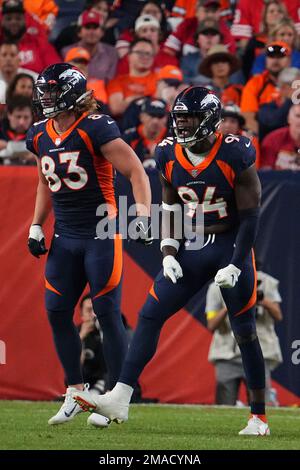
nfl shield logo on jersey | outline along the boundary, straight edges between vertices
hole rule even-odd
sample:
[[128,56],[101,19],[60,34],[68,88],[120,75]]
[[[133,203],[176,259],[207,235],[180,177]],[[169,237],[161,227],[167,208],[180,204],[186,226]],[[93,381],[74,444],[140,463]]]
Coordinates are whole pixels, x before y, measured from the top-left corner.
[[191,169],[191,174],[195,179],[198,175],[198,170],[197,169],[193,169],[192,171]]

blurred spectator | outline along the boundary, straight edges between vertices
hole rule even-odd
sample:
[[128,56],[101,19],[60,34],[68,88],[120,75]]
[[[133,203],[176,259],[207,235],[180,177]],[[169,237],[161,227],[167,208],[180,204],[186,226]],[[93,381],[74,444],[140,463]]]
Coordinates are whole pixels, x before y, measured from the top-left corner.
[[113,46],[101,42],[101,38],[104,36],[103,17],[95,10],[85,10],[79,18],[78,21],[79,32],[78,34],[80,41],[70,46],[68,46],[62,49],[62,55],[65,57],[70,48],[81,47],[85,49],[89,52],[91,59],[89,63],[88,71],[90,77],[100,79],[107,81],[114,77],[118,58],[117,52]]
[[[167,103],[169,111],[170,110],[176,97],[182,89],[186,88],[187,85],[182,82],[183,76],[180,69],[171,65],[161,68],[157,75],[157,83],[156,87],[155,98],[163,100]],[[130,103],[130,104],[124,113],[120,125],[124,133],[128,129],[137,127],[140,123],[140,117],[142,106],[147,97],[139,98]]]
[[[161,47],[161,34],[159,21],[154,17],[150,15],[143,15],[138,17],[135,23],[135,39],[140,38],[144,38],[148,39],[152,42],[154,53],[153,70],[158,71],[162,66],[172,64],[177,65],[178,60],[165,52]],[[127,54],[119,60],[117,70],[117,75],[122,74],[127,74],[129,69],[128,60],[128,56]]]
[[254,76],[247,82],[242,92],[241,109],[246,120],[246,124],[247,128],[256,134],[258,134],[258,122],[256,118],[261,105],[271,102],[279,96],[278,87],[278,76],[283,69],[289,66],[291,50],[285,43],[279,42],[275,42],[270,44],[269,44],[266,50],[266,70],[262,73]]
[[[177,19],[180,20],[193,17],[196,15],[197,0],[173,0],[173,5],[170,13],[171,17],[169,19],[173,20]],[[229,0],[220,0],[220,9],[221,7],[220,15],[222,18],[226,18],[226,20],[232,19],[231,7],[230,3],[234,3]],[[174,23],[177,26],[178,21]],[[172,20],[172,24],[173,26],[173,22]]]
[[121,116],[127,108],[131,102],[141,97],[148,96],[154,96],[156,89],[157,76],[152,70],[154,55],[153,46],[150,40],[146,39],[138,39],[131,43],[129,55],[129,74],[118,76],[109,83],[107,88],[108,94],[109,106],[113,115],[116,116]]
[[83,376],[84,382],[89,383],[90,387],[89,392],[96,395],[103,394],[106,390],[107,371],[103,353],[103,334],[101,328],[93,310],[92,302],[90,294],[86,294],[81,300],[80,305],[80,311],[82,322],[79,328],[79,333],[82,344],[82,350],[81,359]]
[[9,102],[12,98],[13,96],[18,95],[24,96],[30,98],[31,100],[33,92],[33,87],[35,82],[34,78],[30,75],[26,73],[18,73],[13,79],[7,89],[6,96],[6,102]]
[[165,43],[165,50],[172,55],[185,55],[192,52],[195,52],[195,34],[199,26],[204,20],[211,19],[218,23],[223,40],[223,44],[228,46],[230,52],[234,53],[236,48],[234,40],[226,24],[220,17],[220,2],[217,0],[198,0],[197,4],[196,15],[195,17],[186,19],[181,23],[179,25],[174,32],[170,34]]
[[117,19],[111,16],[111,5],[113,2],[106,0],[87,0],[85,7],[85,9],[94,9],[98,11],[103,18],[104,35],[102,38],[102,42],[110,44],[114,46],[119,35],[116,27],[115,27],[117,23]]
[[54,0],[24,0],[23,2],[25,10],[33,15],[39,19],[45,26],[49,32],[53,28],[56,18],[58,12],[58,8]]
[[249,138],[256,151],[256,159],[255,163],[257,168],[261,167],[260,166],[260,151],[258,139],[254,136],[248,133],[245,127],[245,120],[240,111],[239,107],[234,104],[232,104],[223,107],[221,115],[222,119],[219,129],[221,133],[225,134],[242,135]]
[[265,62],[262,68],[256,68],[256,64],[252,69],[253,63],[257,63],[256,57],[260,54],[264,52],[265,47],[269,41],[278,40],[280,38],[270,37],[270,33],[275,26],[287,16],[287,12],[284,4],[279,0],[272,0],[265,3],[262,13],[262,19],[260,32],[253,35],[249,40],[242,58],[243,60],[243,72],[246,79],[248,79],[250,75],[251,69],[253,74],[259,73],[263,71],[265,67]]
[[17,74],[24,73],[32,76],[34,80],[37,78],[37,74],[29,70],[20,67],[20,60],[18,47],[15,43],[11,42],[3,42],[0,46],[0,102],[5,104],[6,100],[5,96],[6,94],[7,88],[13,81]]
[[26,149],[26,133],[32,124],[33,120],[31,101],[29,98],[22,96],[15,96],[7,104],[7,117],[2,120],[0,124],[0,159],[5,165],[16,164],[35,164],[35,157]]
[[72,43],[76,37],[77,27],[77,21],[79,16],[82,12],[85,7],[86,0],[55,0],[58,7],[58,14],[55,23],[51,32],[49,36],[50,40],[54,45],[56,49],[60,52],[62,48]]
[[[286,18],[276,24],[271,31],[270,38],[271,41],[282,41],[286,43],[292,50],[291,55],[291,66],[300,68],[300,53],[297,49],[297,32],[293,22],[287,18]],[[251,73],[256,74],[261,72],[265,69],[266,61],[266,55],[264,51],[262,54],[258,55],[254,63]]]
[[140,117],[141,124],[135,128],[128,129],[123,135],[124,140],[133,148],[147,170],[156,168],[156,163],[154,156],[156,145],[167,136],[168,132],[167,124],[168,114],[168,109],[167,105],[163,100],[147,98],[144,102],[142,106]]
[[269,103],[260,106],[257,116],[259,127],[259,134],[261,139],[273,130],[278,129],[287,125],[287,117],[292,104],[292,97],[295,92],[295,88],[293,88],[293,84],[296,80],[300,80],[300,69],[293,67],[282,70],[278,77],[279,97]]
[[195,34],[195,39],[194,48],[191,48],[190,52],[186,51],[186,54],[182,56],[180,62],[180,66],[183,72],[184,76],[184,80],[189,83],[192,83],[194,79],[199,73],[199,67],[202,61],[206,56],[209,50],[214,46],[222,42],[222,37],[219,26],[218,22],[212,19],[208,19],[200,23]]
[[[243,50],[252,36],[261,32],[261,13],[264,7],[264,2],[269,3],[268,0],[239,0],[235,13],[234,21],[231,30],[232,33],[235,38],[240,40],[240,46]],[[287,10],[289,15],[295,23],[297,31],[300,32],[300,15],[299,0],[282,0]]]
[[62,61],[52,45],[48,41],[46,34],[34,27],[27,27],[25,17],[25,11],[21,0],[6,0],[3,4],[2,10],[0,43],[8,41],[13,41],[17,43],[20,52],[21,66],[39,73],[47,66]]
[[[121,33],[128,29],[132,28],[135,20],[142,12],[141,11],[142,9],[148,1],[146,0],[115,0],[113,3],[113,16],[118,19],[117,27],[119,32]],[[163,10],[166,2],[160,2]]]
[[[235,405],[238,399],[240,384],[245,381],[245,375],[243,367],[239,348],[232,333],[226,307],[221,294],[221,290],[213,282],[209,287],[206,300],[206,313],[208,329],[214,333],[209,352],[208,360],[214,364],[216,375],[216,404],[223,405]],[[262,271],[257,271],[257,292],[256,321],[257,333],[261,346],[265,361],[266,383],[266,400],[269,405],[277,405],[278,403],[273,401],[270,395],[271,385],[271,371],[275,369],[282,361],[281,351],[279,341],[274,328],[275,322],[283,320],[280,306],[281,298],[278,288],[278,282],[276,279]]]
[[[199,71],[202,76],[194,77],[193,84],[208,86],[220,97],[225,87],[228,87],[230,80],[230,76],[235,72],[240,69],[241,64],[238,58],[234,55],[229,53],[226,46],[220,44],[214,46],[209,50],[207,55],[200,64]],[[203,81],[203,75],[205,78]]]
[[295,104],[290,109],[288,116],[288,126],[276,130],[268,134],[263,140],[261,149],[262,159],[261,167],[265,169],[282,170],[300,170],[300,104]]
[[[140,11],[136,16],[135,24],[138,17],[146,15],[154,17],[159,23],[160,37],[161,42],[167,35],[168,31],[168,27],[164,11],[160,3],[154,0],[147,0]],[[124,57],[128,52],[130,43],[135,39],[135,33],[134,28],[126,30],[121,34],[116,43],[116,48],[118,52],[120,58]]]
[[94,90],[94,97],[99,101],[103,103],[107,103],[107,94],[104,80],[89,77],[88,68],[91,58],[89,52],[85,49],[81,47],[75,47],[68,50],[64,61],[76,66],[87,78],[87,90]]

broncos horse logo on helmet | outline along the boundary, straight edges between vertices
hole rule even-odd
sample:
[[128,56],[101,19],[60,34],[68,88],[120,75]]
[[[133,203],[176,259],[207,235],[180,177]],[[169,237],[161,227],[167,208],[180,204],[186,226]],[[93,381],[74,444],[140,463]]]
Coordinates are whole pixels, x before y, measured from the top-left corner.
[[[176,98],[171,112],[172,126],[177,142],[184,147],[191,147],[212,134],[216,131],[221,121],[221,111],[222,107],[219,98],[210,90],[206,88],[198,86],[191,86],[182,91]],[[178,119],[183,115],[192,117],[192,124],[186,125]]]
[[91,91],[87,91],[87,81],[85,76],[75,67],[67,63],[59,63],[47,67],[38,77],[34,87],[33,100],[33,104],[38,107],[46,118],[51,118],[64,111],[73,109],[75,105],[83,100],[93,92]]

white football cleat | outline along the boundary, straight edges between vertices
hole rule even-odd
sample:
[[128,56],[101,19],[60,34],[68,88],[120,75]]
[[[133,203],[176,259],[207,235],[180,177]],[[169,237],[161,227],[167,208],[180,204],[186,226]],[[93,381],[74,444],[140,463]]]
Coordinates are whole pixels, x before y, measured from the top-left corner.
[[77,404],[81,407],[83,411],[88,411],[92,413],[97,413],[109,418],[109,420],[117,422],[119,424],[123,422],[128,420],[129,403],[123,403],[116,399],[112,392],[107,392],[106,394],[97,396],[98,397],[93,396],[87,391],[73,391],[73,398]]
[[[48,424],[53,425],[62,424],[70,421],[79,413],[83,411],[80,407],[74,400],[71,395],[78,389],[69,386],[66,390],[64,403],[62,405],[57,414],[52,417],[48,420]],[[89,385],[87,383],[84,387],[85,390],[88,389]]]
[[255,415],[252,415],[248,422],[247,426],[242,430],[239,433],[239,435],[245,435],[264,436],[268,436],[270,435],[270,431],[269,427],[267,423],[263,421]]
[[111,422],[107,417],[101,415],[96,413],[92,413],[87,420],[87,424],[90,425],[92,425],[99,428],[107,428]]

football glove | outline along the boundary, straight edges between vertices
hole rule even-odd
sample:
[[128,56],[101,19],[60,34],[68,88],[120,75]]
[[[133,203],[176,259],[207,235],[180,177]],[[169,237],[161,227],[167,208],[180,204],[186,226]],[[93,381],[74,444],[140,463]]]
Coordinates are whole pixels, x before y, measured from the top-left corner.
[[164,257],[163,262],[163,273],[165,278],[169,278],[174,284],[176,284],[178,279],[183,277],[183,274],[182,269],[180,265],[176,259],[172,255],[168,255]]
[[241,270],[234,265],[233,264],[229,264],[228,266],[219,270],[218,271],[214,279],[217,286],[223,288],[233,288],[236,284],[238,282],[238,278],[241,272]]
[[41,225],[35,224],[30,227],[28,242],[28,246],[30,253],[34,256],[38,258],[42,255],[46,254],[48,250],[46,249],[45,244],[45,238]]
[[153,238],[151,234],[151,218],[146,216],[140,216],[137,218],[136,225],[136,232],[138,233],[138,237],[134,240],[141,243],[147,246],[152,244],[153,242]]

